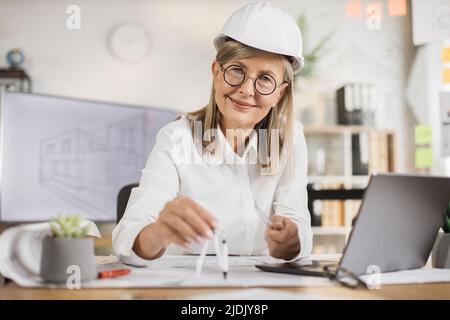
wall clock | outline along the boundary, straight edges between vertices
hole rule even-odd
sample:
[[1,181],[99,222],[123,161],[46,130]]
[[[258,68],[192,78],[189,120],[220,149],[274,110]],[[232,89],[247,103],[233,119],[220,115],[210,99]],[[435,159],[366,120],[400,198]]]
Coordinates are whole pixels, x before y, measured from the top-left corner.
[[133,21],[124,21],[114,26],[109,33],[107,42],[108,50],[111,56],[118,61],[124,63],[137,63],[142,61],[149,55],[151,46],[151,38],[150,33],[144,25]]

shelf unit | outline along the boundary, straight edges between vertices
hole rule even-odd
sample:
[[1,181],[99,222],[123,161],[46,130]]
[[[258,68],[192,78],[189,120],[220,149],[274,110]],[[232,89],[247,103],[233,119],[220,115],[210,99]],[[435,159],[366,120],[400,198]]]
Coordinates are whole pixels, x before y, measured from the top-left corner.
[[316,235],[343,235],[347,236],[350,232],[351,231],[351,227],[346,226],[336,227],[322,227],[314,226],[316,227],[312,227],[313,234]]
[[[363,188],[367,186],[370,175],[375,172],[395,172],[395,136],[394,131],[361,126],[348,126],[338,125],[329,127],[305,127],[304,131],[308,148],[308,181],[317,189],[343,188],[348,189]],[[315,253],[329,253],[342,252],[351,230],[351,222],[359,207],[360,201],[352,200],[329,200],[319,201],[314,202],[314,213],[316,209],[316,202],[320,202],[317,209],[321,215],[328,217],[335,215],[341,215],[337,218],[327,219],[326,226],[313,226]]]
[[11,68],[7,69],[3,68],[0,68],[0,86],[3,86],[10,90],[25,92],[32,92],[32,80],[24,70],[20,69]]
[[[395,171],[395,135],[392,130],[376,129],[371,127],[355,126],[333,126],[329,127],[305,127],[304,132],[308,146],[308,164],[309,180],[312,182],[338,182],[343,183],[352,187],[354,183],[362,184],[367,183],[369,175],[374,172],[391,172]],[[359,139],[361,157],[366,159],[368,167],[365,174],[354,173],[354,155],[355,147],[352,140]]]
[[340,183],[352,185],[356,184],[359,185],[367,185],[368,182],[370,177],[369,175],[364,175],[352,176],[348,177],[340,175],[332,176],[319,176],[315,175],[317,176],[309,176],[308,178],[308,182],[317,184],[324,183],[334,183],[338,182]]

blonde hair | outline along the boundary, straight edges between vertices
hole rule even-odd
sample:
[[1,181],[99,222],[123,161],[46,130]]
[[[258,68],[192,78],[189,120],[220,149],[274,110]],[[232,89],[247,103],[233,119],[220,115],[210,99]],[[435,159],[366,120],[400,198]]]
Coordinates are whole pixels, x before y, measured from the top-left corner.
[[[284,81],[289,84],[284,95],[280,100],[277,105],[271,109],[264,119],[254,126],[254,130],[267,129],[267,138],[265,142],[265,147],[270,157],[267,163],[263,164],[258,161],[262,175],[275,175],[278,171],[278,160],[284,151],[287,159],[288,169],[294,170],[293,155],[293,70],[291,64],[286,56],[281,56],[284,68]],[[230,38],[224,38],[218,45],[216,60],[219,64],[224,64],[232,60],[245,59],[268,53],[266,52],[243,44]],[[185,114],[192,123],[192,131],[194,121],[201,121],[202,125],[202,130],[206,133],[213,129],[219,128],[221,114],[215,100],[215,90],[213,85],[211,91],[209,101],[207,105],[199,110]],[[273,144],[272,129],[279,129],[279,152],[275,155]],[[206,148],[209,142],[202,138],[202,145]]]

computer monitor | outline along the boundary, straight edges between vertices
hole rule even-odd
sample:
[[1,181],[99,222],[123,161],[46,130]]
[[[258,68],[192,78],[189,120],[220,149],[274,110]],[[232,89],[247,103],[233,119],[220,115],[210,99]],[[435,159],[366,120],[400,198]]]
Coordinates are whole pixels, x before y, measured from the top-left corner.
[[0,169],[1,178],[0,201],[0,221],[7,222],[44,221],[60,214],[82,214],[85,218],[97,221],[115,221],[117,196],[121,187],[127,184],[138,182],[158,132],[163,126],[177,117],[177,113],[173,111],[75,99],[45,95],[1,91],[0,96],[0,150],[1,154]]

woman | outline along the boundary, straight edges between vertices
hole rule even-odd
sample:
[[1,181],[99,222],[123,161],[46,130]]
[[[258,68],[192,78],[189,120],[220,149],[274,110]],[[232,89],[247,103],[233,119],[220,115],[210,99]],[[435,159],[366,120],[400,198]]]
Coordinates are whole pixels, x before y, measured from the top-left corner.
[[301,33],[294,19],[284,11],[265,3],[251,3],[236,11],[225,24],[221,33],[214,42],[218,54],[212,65],[213,87],[208,105],[200,110],[182,116],[161,129],[142,175],[139,187],[133,189],[124,216],[113,232],[113,247],[122,262],[142,266],[168,252],[173,254],[200,253],[203,241],[215,235],[227,240],[229,253],[239,255],[261,255],[269,253],[272,257],[290,260],[308,256],[313,248],[306,189],[307,151],[301,124],[293,120],[293,74],[301,68],[303,61],[301,53]]

